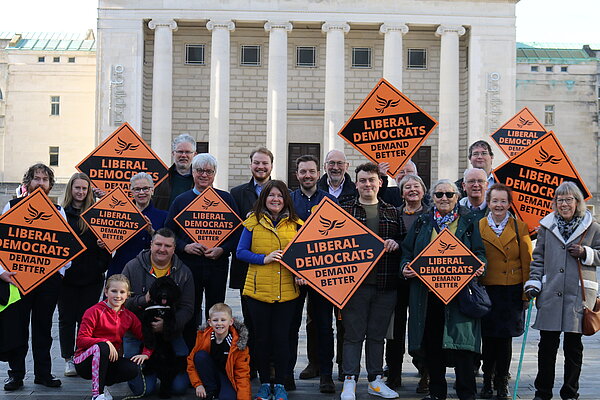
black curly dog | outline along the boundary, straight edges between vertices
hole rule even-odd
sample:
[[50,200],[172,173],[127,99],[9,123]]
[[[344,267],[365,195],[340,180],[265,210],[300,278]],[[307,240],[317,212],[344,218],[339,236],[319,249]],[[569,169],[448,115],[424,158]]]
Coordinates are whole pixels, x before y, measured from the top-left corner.
[[[153,349],[153,354],[145,364],[143,371],[146,376],[155,373],[160,381],[159,398],[170,398],[171,383],[177,374],[186,370],[186,358],[182,356],[176,356],[170,341],[175,338],[175,312],[181,296],[181,290],[172,278],[165,276],[157,279],[149,289],[150,301],[144,311],[142,318],[142,329],[146,348]],[[163,322],[163,332],[154,332],[151,325],[157,318],[161,318]]]

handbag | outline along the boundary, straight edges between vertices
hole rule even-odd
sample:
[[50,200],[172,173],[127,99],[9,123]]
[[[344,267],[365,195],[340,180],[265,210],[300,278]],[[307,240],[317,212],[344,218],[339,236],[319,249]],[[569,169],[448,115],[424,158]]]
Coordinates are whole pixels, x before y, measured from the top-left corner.
[[484,286],[476,279],[472,279],[457,295],[459,310],[465,315],[472,318],[481,318],[489,313],[492,307],[492,302]]
[[[600,330],[600,298],[596,298],[595,304],[592,310],[585,306],[586,297],[585,296],[585,290],[583,278],[582,273],[582,269],[580,260],[578,258],[578,269],[582,294],[582,300],[584,304],[583,308],[582,331],[583,335],[588,336],[593,335]],[[587,232],[587,229],[579,243],[583,242],[583,238]]]

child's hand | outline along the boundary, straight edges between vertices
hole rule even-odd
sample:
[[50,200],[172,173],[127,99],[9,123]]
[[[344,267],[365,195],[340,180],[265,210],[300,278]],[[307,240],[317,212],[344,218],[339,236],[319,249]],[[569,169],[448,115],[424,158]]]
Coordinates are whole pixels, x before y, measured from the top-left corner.
[[200,398],[204,398],[206,397],[206,393],[205,389],[203,385],[199,385],[201,386],[196,387],[195,392],[196,396]]
[[105,342],[108,344],[109,350],[109,360],[110,362],[114,362],[118,360],[118,353],[116,349],[113,344],[109,341]]
[[131,356],[131,361],[132,361],[138,365],[142,365],[149,357],[147,355],[143,354],[139,354],[132,357]]

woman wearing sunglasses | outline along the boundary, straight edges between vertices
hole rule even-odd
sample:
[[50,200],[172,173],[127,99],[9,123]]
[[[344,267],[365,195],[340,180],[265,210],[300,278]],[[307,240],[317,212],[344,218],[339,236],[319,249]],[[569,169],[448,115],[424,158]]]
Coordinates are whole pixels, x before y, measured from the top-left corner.
[[[481,352],[481,321],[462,314],[459,310],[456,298],[446,305],[417,278],[415,272],[407,266],[444,229],[448,229],[483,262],[486,262],[485,251],[478,227],[478,218],[467,209],[457,204],[461,194],[455,184],[446,178],[436,182],[431,189],[433,208],[419,217],[410,229],[403,243],[402,275],[410,281],[409,316],[409,354],[423,356],[430,376],[430,395],[424,399],[433,400],[444,400],[447,396],[447,387],[445,375],[447,365],[454,365],[456,373],[456,392],[460,400],[474,400],[476,396],[475,372],[473,367],[476,354]],[[476,271],[477,276],[483,275],[483,267]]]

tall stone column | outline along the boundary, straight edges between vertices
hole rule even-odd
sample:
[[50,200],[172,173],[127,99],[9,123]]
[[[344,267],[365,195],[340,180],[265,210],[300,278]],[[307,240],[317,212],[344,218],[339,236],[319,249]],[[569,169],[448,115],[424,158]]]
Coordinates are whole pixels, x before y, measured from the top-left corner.
[[152,106],[151,141],[151,147],[168,166],[171,162],[172,120],[172,90],[173,86],[172,82],[173,68],[173,31],[177,30],[177,25],[175,21],[171,19],[153,19],[148,24],[149,28],[155,31],[154,38]]
[[326,33],[326,67],[325,90],[324,127],[324,144],[323,155],[333,149],[338,149],[343,150],[344,142],[337,134],[345,122],[344,117],[345,95],[345,67],[344,34],[350,31],[350,26],[344,22],[327,22],[322,25],[322,31]]
[[459,156],[459,90],[459,37],[465,33],[465,28],[461,26],[450,26],[440,25],[436,31],[436,36],[441,36],[440,69],[439,113],[438,178],[445,178],[456,180],[458,176]]
[[272,176],[276,179],[287,180],[287,103],[287,35],[292,29],[292,24],[289,22],[280,22],[269,21],[264,25],[264,29],[269,33],[268,78],[267,113],[267,147],[275,154],[275,161],[273,167]]
[[383,23],[380,28],[380,33],[384,35],[384,50],[383,73],[383,77],[395,87],[399,90],[402,90],[403,54],[403,35],[407,33],[409,29],[406,24],[392,23]]
[[235,28],[235,24],[230,20],[221,21],[210,20],[205,27],[212,32],[211,51],[211,69],[209,123],[209,151],[218,161],[218,168],[214,183],[215,187],[225,190],[229,189],[229,146],[230,90],[230,34]]

